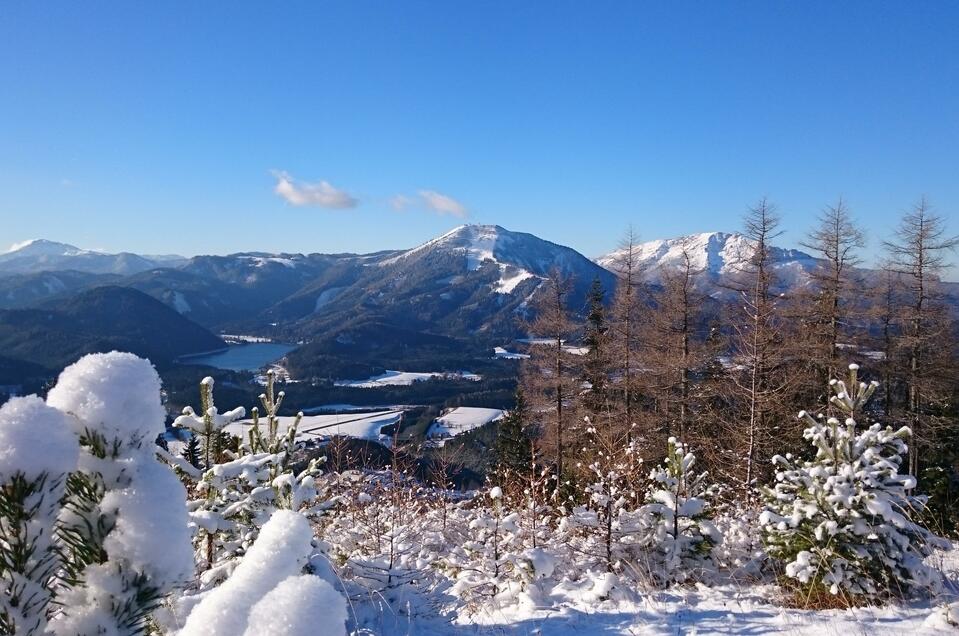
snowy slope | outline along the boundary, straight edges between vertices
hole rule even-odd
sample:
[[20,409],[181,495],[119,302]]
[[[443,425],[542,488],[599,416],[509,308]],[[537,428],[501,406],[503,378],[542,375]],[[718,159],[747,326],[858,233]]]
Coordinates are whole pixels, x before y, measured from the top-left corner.
[[464,255],[466,271],[476,271],[488,263],[496,265],[500,272],[499,280],[492,286],[495,293],[512,294],[522,282],[531,279],[541,280],[548,276],[551,269],[557,268],[565,274],[591,281],[596,275],[603,275],[587,259],[573,249],[546,241],[531,234],[511,231],[497,225],[462,225],[441,236],[430,240],[416,247],[381,261],[381,267],[415,262],[428,255],[439,253]]
[[481,380],[481,376],[466,372],[449,373],[439,372],[408,372],[393,370],[386,370],[383,374],[363,380],[349,380],[333,382],[335,386],[342,386],[358,388],[375,388],[385,386],[408,386],[416,382],[434,379],[466,380],[477,381]]
[[[396,424],[402,418],[402,410],[388,410],[369,413],[312,415],[303,417],[297,431],[297,440],[305,441],[338,435],[378,441],[385,441],[389,437],[380,434],[380,430],[385,426]],[[231,434],[239,436],[244,440],[248,439],[248,432],[253,423],[250,419],[228,424],[225,430]],[[279,417],[279,431],[283,435],[294,422],[295,417]],[[261,427],[265,421],[261,419]]]
[[[702,280],[715,283],[731,278],[747,269],[751,258],[755,251],[755,243],[740,233],[708,232],[669,239],[651,241],[637,244],[633,249],[637,265],[650,280],[657,281],[662,277],[663,270],[678,269],[684,265],[684,251],[689,257],[692,270],[702,273]],[[779,285],[786,286],[802,285],[808,282],[809,274],[818,264],[817,259],[807,253],[794,249],[786,249],[773,246],[771,250],[771,258]],[[621,262],[627,251],[620,249],[596,258],[596,262],[612,272],[621,271]]]
[[434,420],[427,431],[426,436],[432,439],[441,439],[456,436],[500,419],[505,415],[504,411],[499,409],[472,407],[456,407]]

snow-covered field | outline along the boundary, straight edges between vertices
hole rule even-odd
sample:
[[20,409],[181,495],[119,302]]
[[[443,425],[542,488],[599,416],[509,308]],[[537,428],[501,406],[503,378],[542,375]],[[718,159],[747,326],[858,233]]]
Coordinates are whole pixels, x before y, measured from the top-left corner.
[[274,341],[270,338],[250,335],[236,334],[226,334],[224,333],[219,335],[223,340],[229,343],[270,343]]
[[698,584],[651,591],[635,590],[626,594],[629,599],[611,600],[596,597],[604,591],[595,585],[607,575],[599,573],[579,583],[562,582],[552,587],[538,583],[528,590],[527,601],[497,609],[487,606],[478,611],[453,603],[440,612],[434,609],[450,599],[438,593],[412,594],[404,600],[403,611],[396,611],[376,597],[359,598],[351,605],[351,623],[358,627],[352,634],[395,636],[410,634],[433,636],[453,634],[565,636],[584,635],[650,636],[724,634],[822,636],[899,635],[924,636],[959,634],[959,630],[945,620],[947,605],[959,599],[959,548],[930,557],[945,575],[946,589],[939,597],[923,601],[899,602],[841,610],[805,610],[785,606],[780,588],[769,582],[727,581],[713,585]]
[[375,388],[385,386],[409,386],[415,382],[433,379],[461,379],[473,381],[480,381],[482,376],[464,371],[452,373],[440,372],[409,372],[394,370],[388,370],[383,374],[363,380],[346,380],[334,382],[334,386],[341,386],[359,388]]
[[343,412],[389,410],[405,410],[411,408],[415,408],[416,405],[359,405],[343,403],[333,403],[300,409],[306,414],[339,413]]
[[566,600],[546,609],[531,608],[492,613],[457,621],[451,628],[438,625],[430,632],[419,630],[415,633],[531,634],[563,636],[579,634],[666,635],[743,634],[836,635],[887,635],[900,634],[927,635],[957,633],[937,614],[933,605],[925,604],[818,611],[785,608],[775,602],[777,591],[773,585],[747,587],[727,586],[709,588],[704,586],[650,594],[633,601],[606,601]]
[[[516,341],[518,342],[530,345],[551,345],[555,344],[555,340],[550,338],[536,337],[529,337],[531,338],[519,339]],[[563,341],[563,350],[572,355],[586,355],[589,351],[588,347],[577,346],[568,344],[567,345],[565,340]]]
[[441,440],[461,434],[502,418],[506,412],[499,409],[472,407],[456,407],[438,418],[431,424],[427,432],[428,438]]
[[[310,415],[303,417],[297,430],[297,441],[315,440],[320,438],[340,435],[388,443],[389,436],[381,435],[380,430],[385,426],[397,423],[402,416],[403,410],[389,410],[370,413]],[[243,420],[227,425],[225,431],[246,440],[253,420]],[[279,430],[283,432],[287,431],[296,418],[283,416],[279,418]],[[260,419],[261,426],[265,424],[265,419]]]
[[502,359],[528,359],[530,356],[527,354],[518,353],[509,351],[503,347],[494,347],[494,357]]

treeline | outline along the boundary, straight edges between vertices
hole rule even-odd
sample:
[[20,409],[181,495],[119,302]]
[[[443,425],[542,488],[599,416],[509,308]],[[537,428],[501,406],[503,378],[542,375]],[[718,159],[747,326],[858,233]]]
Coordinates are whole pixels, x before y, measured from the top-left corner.
[[[521,371],[522,407],[516,415],[524,436],[506,435],[499,451],[510,456],[509,444],[530,444],[534,465],[546,468],[571,499],[581,495],[575,484],[586,482],[599,464],[620,465],[626,452],[652,466],[666,455],[670,437],[688,443],[716,482],[726,485],[728,496],[748,503],[758,501],[759,486],[769,483],[774,471],[771,457],[801,450],[805,426],[795,414],[819,404],[818,416],[838,416],[824,388],[852,362],[860,363],[865,379],[879,381],[882,388],[869,417],[886,425],[911,428],[907,471],[931,497],[930,509],[943,530],[954,534],[959,516],[953,503],[959,493],[959,419],[956,407],[957,388],[956,321],[941,293],[939,278],[959,240],[923,199],[907,212],[884,245],[884,260],[878,271],[858,268],[866,235],[842,200],[824,209],[802,243],[819,261],[807,284],[784,287],[779,282],[770,244],[779,236],[780,219],[773,204],[763,198],[743,218],[744,233],[752,244],[752,255],[712,298],[689,245],[682,247],[679,261],[652,276],[642,269],[635,235],[626,235],[616,267],[620,282],[612,293],[595,281],[583,319],[566,310],[569,282],[556,274],[550,278],[528,332],[550,342],[534,346]],[[576,340],[584,346],[578,350],[568,344]]]

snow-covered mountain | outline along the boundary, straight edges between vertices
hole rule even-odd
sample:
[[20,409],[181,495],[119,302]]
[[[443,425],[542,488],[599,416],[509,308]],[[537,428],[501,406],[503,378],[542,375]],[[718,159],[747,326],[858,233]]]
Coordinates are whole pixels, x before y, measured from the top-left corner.
[[426,242],[416,247],[380,261],[380,266],[410,266],[440,254],[463,257],[466,272],[479,270],[490,265],[497,267],[501,276],[493,288],[494,293],[513,294],[523,281],[530,281],[536,284],[548,276],[551,269],[556,268],[565,275],[577,279],[587,279],[590,283],[595,276],[606,277],[603,273],[591,266],[588,259],[574,250],[539,238],[532,234],[510,231],[498,225],[462,225],[441,236]]
[[[301,318],[308,331],[316,332],[348,323],[350,317],[362,316],[411,329],[459,336],[480,333],[514,332],[518,329],[517,316],[524,313],[551,269],[556,268],[572,279],[569,307],[578,310],[582,308],[588,287],[596,277],[610,290],[616,285],[614,276],[576,251],[526,233],[511,231],[497,225],[464,225],[409,250],[384,254],[355,262],[359,267],[353,270],[354,281],[344,274],[335,279],[328,276],[326,285],[309,287],[307,298],[294,304],[300,311],[309,306],[310,314]],[[292,300],[281,304],[284,310],[294,309]]]
[[[0,308],[29,307],[105,284],[133,287],[157,298],[191,320],[213,329],[284,330],[276,336],[307,340],[320,333],[336,331],[358,320],[371,320],[380,325],[400,326],[407,330],[460,337],[473,333],[497,333],[517,328],[517,316],[525,315],[537,290],[554,266],[575,281],[569,308],[581,311],[588,286],[598,277],[609,292],[614,288],[619,250],[592,261],[571,248],[495,225],[463,225],[413,248],[366,254],[314,254],[246,252],[223,256],[149,257],[127,253],[109,254],[45,240],[27,241],[0,255]],[[703,272],[697,278],[699,289],[719,301],[727,296],[737,274],[747,268],[755,246],[740,233],[711,232],[635,245],[638,264],[654,284],[660,280],[663,270],[681,265],[684,248],[695,270]],[[785,290],[808,284],[817,259],[800,250],[771,247],[772,260],[778,288]],[[957,284],[944,284],[953,299]]]
[[93,274],[107,274],[130,275],[160,266],[167,267],[181,263],[184,259],[178,257],[164,256],[154,259],[127,252],[113,254],[92,250],[82,249],[72,245],[43,239],[35,239],[13,245],[10,249],[0,255],[0,275],[21,274],[55,271],[75,271]]
[[[664,271],[681,268],[684,263],[684,253],[689,256],[691,268],[700,274],[701,285],[706,285],[728,281],[747,269],[756,247],[756,243],[739,233],[709,232],[668,239],[639,243],[633,247],[636,264],[650,281],[656,282],[660,280]],[[801,250],[770,247],[773,269],[779,286],[790,287],[807,284],[809,273],[818,266],[819,260]],[[598,264],[613,272],[619,272],[627,250],[620,249],[594,259]]]

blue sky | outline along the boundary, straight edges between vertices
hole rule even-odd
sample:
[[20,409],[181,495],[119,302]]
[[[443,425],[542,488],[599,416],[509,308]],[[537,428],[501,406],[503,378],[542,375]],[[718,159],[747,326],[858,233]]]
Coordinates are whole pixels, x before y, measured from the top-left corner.
[[328,3],[1,3],[0,11],[0,244],[41,236],[94,248],[145,252],[222,253],[241,250],[362,251],[411,246],[463,222],[499,223],[597,255],[613,247],[629,223],[647,240],[709,230],[737,230],[744,208],[765,194],[778,204],[784,219],[783,246],[796,244],[819,209],[842,195],[868,227],[872,250],[890,233],[899,215],[923,194],[959,229],[959,3],[799,2],[608,3],[604,2],[352,2]]

